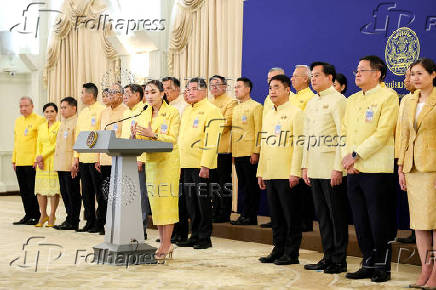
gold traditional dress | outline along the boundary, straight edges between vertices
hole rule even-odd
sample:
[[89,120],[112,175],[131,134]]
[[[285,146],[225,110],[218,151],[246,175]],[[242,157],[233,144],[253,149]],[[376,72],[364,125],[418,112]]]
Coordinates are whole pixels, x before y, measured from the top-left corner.
[[[146,153],[146,182],[148,195],[152,212],[153,225],[164,225],[173,224],[179,221],[178,209],[180,170],[180,162],[179,149],[177,143],[180,125],[180,118],[179,111],[174,107],[169,105],[164,101],[157,116],[152,118],[152,106],[149,106],[141,116],[136,119],[137,124],[142,127],[148,127],[150,122],[152,129],[158,136],[156,141],[169,142],[173,144],[173,150],[169,152]],[[150,138],[136,135],[136,138],[150,140]]]
[[54,153],[58,131],[60,126],[60,122],[58,121],[52,124],[52,125],[49,129],[48,122],[46,121],[38,127],[37,146],[36,152],[36,156],[42,156],[44,165],[43,169],[41,169],[38,166],[36,170],[35,183],[35,194],[38,194],[46,196],[53,196],[60,193],[60,189],[58,175],[54,168]]

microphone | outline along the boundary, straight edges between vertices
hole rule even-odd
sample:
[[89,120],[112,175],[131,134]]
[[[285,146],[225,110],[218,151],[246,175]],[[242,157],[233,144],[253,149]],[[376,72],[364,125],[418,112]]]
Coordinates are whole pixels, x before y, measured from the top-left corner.
[[111,122],[105,125],[104,130],[106,130],[108,126],[112,125],[119,122],[122,122],[129,119],[138,117],[139,116],[148,108],[148,107],[147,103],[143,108],[141,112],[136,115],[125,118],[122,119],[117,121]]

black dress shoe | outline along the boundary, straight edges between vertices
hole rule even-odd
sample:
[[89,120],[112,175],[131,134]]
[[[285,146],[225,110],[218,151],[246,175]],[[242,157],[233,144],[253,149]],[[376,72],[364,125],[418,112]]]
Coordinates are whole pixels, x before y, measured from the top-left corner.
[[67,225],[67,221],[65,221],[59,225],[54,225],[53,228],[58,230],[59,228],[60,227],[65,225],[66,223]]
[[272,251],[269,255],[264,257],[260,257],[259,260],[262,263],[273,263],[274,261],[282,256],[282,253]]
[[415,231],[412,230],[412,232],[410,236],[405,238],[397,238],[397,242],[409,244],[413,244],[416,243]]
[[347,264],[341,263],[339,264],[333,263],[329,265],[324,269],[324,273],[329,274],[338,274],[343,272],[347,272]]
[[31,218],[24,224],[29,225],[35,225],[39,222],[39,218]]
[[89,232],[87,231],[93,227],[93,224],[90,224],[86,223],[84,227],[81,229],[75,230],[78,232]]
[[317,263],[315,264],[308,264],[304,265],[304,269],[307,270],[325,270],[331,263],[324,258]]
[[187,239],[187,240],[182,242],[176,243],[177,246],[182,247],[192,247],[196,245],[197,243],[198,245],[198,241],[196,240],[191,239]]
[[203,241],[205,242],[201,241],[203,242],[199,242],[192,247],[195,249],[206,249],[212,247],[212,245],[211,241]]
[[391,273],[384,270],[375,270],[373,276],[371,277],[371,281],[373,282],[377,282],[377,283],[389,281],[391,278]]
[[157,238],[155,241],[159,243],[160,243],[160,238]]
[[171,243],[175,244],[178,243],[188,240],[187,239],[186,237],[179,236],[181,235],[176,235],[176,236],[171,238]]
[[18,221],[11,223],[14,225],[25,225],[30,218],[29,218],[26,216],[23,217],[23,218]]
[[272,228],[272,226],[271,222],[267,222],[269,223],[261,224],[260,227],[263,228]]
[[104,227],[97,226],[93,226],[95,227],[91,227],[90,230],[89,228],[87,232],[92,233],[98,233],[102,231],[103,230],[104,232]]
[[359,271],[348,273],[346,274],[346,278],[351,279],[361,279],[372,278],[374,273],[374,269],[368,268],[363,268],[363,267],[358,270]]
[[276,265],[284,265],[299,264],[299,259],[297,258],[293,258],[286,255],[283,255],[283,256],[277,259],[273,262]]
[[78,230],[78,225],[72,225],[68,223],[63,223],[65,224],[58,225],[53,227],[57,230]]
[[257,225],[257,221],[254,221],[250,219],[243,217],[238,218],[236,221],[233,221],[229,222],[233,225]]

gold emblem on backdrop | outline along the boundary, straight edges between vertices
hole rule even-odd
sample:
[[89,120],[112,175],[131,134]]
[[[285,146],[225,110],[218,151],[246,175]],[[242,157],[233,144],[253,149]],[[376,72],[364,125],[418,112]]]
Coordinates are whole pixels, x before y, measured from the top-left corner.
[[385,59],[388,67],[390,71],[394,74],[398,76],[403,76],[411,63],[418,59],[420,52],[420,45],[418,37],[414,31],[407,27],[401,27],[393,32],[391,36],[387,40],[385,51]]
[[88,136],[86,142],[86,143],[89,148],[93,148],[97,141],[98,137],[98,135],[96,131],[91,131]]

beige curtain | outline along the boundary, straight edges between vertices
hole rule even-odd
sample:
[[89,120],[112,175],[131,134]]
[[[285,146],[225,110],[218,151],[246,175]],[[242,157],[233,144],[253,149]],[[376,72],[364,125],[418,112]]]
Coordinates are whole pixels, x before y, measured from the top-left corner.
[[189,79],[193,77],[200,77],[207,78],[215,74],[219,74],[224,76],[229,79],[229,93],[233,95],[234,80],[241,75],[242,43],[243,7],[243,0],[178,0],[174,18],[171,28],[169,46],[169,57],[168,62],[170,75],[177,77],[181,80],[183,85]]
[[[108,84],[108,75],[119,74],[120,68],[120,61],[115,50],[107,39],[108,32],[101,29],[92,29],[91,21],[86,28],[83,23],[89,19],[98,19],[100,14],[104,14],[105,4],[100,0],[65,0],[62,9],[63,14],[58,20],[54,28],[48,51],[47,60],[44,75],[44,79],[47,85],[49,101],[59,103],[60,99],[69,96],[79,99],[83,83],[92,82],[96,84],[100,91],[106,82]],[[78,21],[76,16],[86,16]]]

